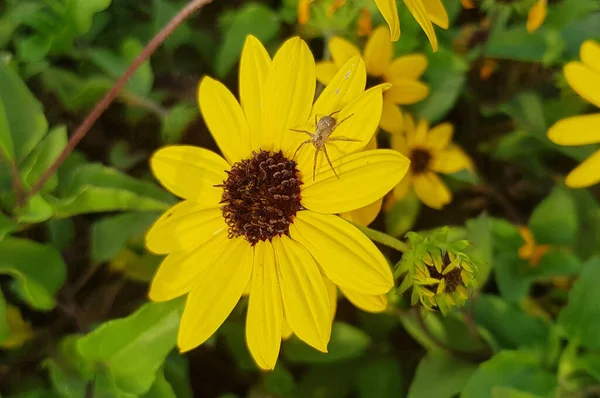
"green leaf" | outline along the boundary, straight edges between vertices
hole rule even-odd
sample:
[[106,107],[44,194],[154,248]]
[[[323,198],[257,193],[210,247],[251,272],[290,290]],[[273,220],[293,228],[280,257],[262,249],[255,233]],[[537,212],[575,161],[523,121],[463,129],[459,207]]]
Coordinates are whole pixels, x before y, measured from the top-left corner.
[[3,103],[1,95],[0,98],[0,161],[13,162],[14,156],[15,158],[14,151],[13,142],[8,121],[8,119]]
[[527,392],[522,391],[508,387],[500,386],[502,387],[493,387],[491,393],[492,391],[491,397],[494,398],[543,398],[541,396]]
[[472,246],[468,251],[468,253],[476,263],[478,268],[476,279],[479,286],[483,286],[487,281],[490,274],[493,261],[493,254],[492,221],[486,213],[483,213],[476,218],[472,219],[466,221],[467,237]]
[[600,349],[600,341],[596,338],[600,333],[600,307],[597,305],[600,300],[600,289],[597,288],[597,283],[600,279],[600,258],[594,257],[587,262],[579,278],[573,286],[569,294],[568,304],[559,312],[558,323],[568,338],[590,349]]
[[402,396],[404,391],[404,377],[401,369],[397,361],[391,357],[386,359],[380,359],[366,364],[359,370],[358,377],[358,397],[363,398],[375,397],[382,398],[394,398]]
[[529,226],[536,239],[537,244],[569,245],[574,243],[577,237],[578,225],[578,216],[574,201],[567,188],[560,186],[556,186],[552,191],[534,210],[529,222]]
[[164,372],[166,380],[170,383],[175,393],[177,398],[193,398],[193,392],[190,385],[189,372],[189,368],[187,358],[177,352],[172,352],[167,358],[164,365]]
[[[0,103],[3,103],[0,107],[0,124],[0,143],[4,155],[19,163],[28,155],[45,135],[48,127],[40,102],[36,99],[22,80],[2,62],[0,62]],[[7,125],[12,141],[12,150],[5,130]]]
[[156,374],[156,378],[150,390],[146,394],[142,395],[142,398],[178,398],[169,382],[166,380],[163,369],[159,369]]
[[78,343],[78,349],[83,358],[88,360],[102,363],[106,368],[114,380],[116,387],[125,392],[138,395],[146,393],[155,381],[156,373],[163,363],[168,353],[175,347],[178,329],[183,306],[183,300],[173,300],[163,303],[149,303],[144,305],[133,314],[125,318],[109,321],[100,326],[92,332],[80,339]]
[[95,398],[138,398],[139,395],[126,392],[119,388],[115,381],[114,377],[107,368],[103,368],[95,375],[94,380],[94,384],[91,395]]
[[476,365],[462,360],[455,357],[450,357],[441,353],[435,353],[431,352],[421,360],[417,368],[416,373],[409,390],[408,398],[451,398],[460,393],[477,367]]
[[143,235],[153,222],[158,218],[159,214],[151,212],[149,213],[127,213],[106,217],[96,222],[92,225],[91,236],[91,258],[94,263],[99,263],[107,261],[115,257],[122,250],[127,246],[127,242],[133,237],[139,235]]
[[54,212],[52,207],[41,193],[37,193],[28,200],[24,207],[14,209],[14,213],[19,223],[32,224],[43,222],[51,218]]
[[74,223],[72,219],[56,219],[52,220],[49,220],[45,225],[50,243],[56,248],[61,251],[67,248],[73,241],[75,237],[75,227]]
[[339,322],[335,322],[332,328],[331,337],[328,346],[328,353],[322,353],[310,347],[296,337],[291,338],[283,344],[283,353],[286,359],[292,362],[305,363],[328,363],[360,357],[368,347],[371,342],[370,337],[360,329],[345,323]]
[[344,361],[339,363],[324,365],[315,365],[310,367],[308,371],[304,373],[298,384],[298,388],[295,394],[295,398],[341,398],[348,397],[356,388],[356,375],[358,371],[362,366],[361,361]]
[[124,140],[118,140],[112,147],[108,155],[110,165],[115,168],[122,171],[128,170],[143,160],[147,159],[148,155],[145,151],[140,151],[134,150],[132,151],[128,142]]
[[43,71],[40,75],[42,82],[47,90],[55,94],[64,106],[70,111],[74,112],[87,109],[94,105],[113,85],[113,81],[107,77],[101,76],[94,76],[83,78],[76,74],[68,70],[52,67]]
[[218,333],[223,337],[228,348],[236,364],[238,369],[245,371],[254,371],[258,368],[250,354],[247,347],[245,335],[245,327],[243,323],[237,322],[232,320],[228,320],[219,328]]
[[235,11],[231,16],[231,20],[226,25],[223,35],[223,40],[217,51],[214,68],[216,75],[221,78],[225,77],[240,58],[242,48],[246,38],[250,34],[256,36],[261,43],[266,43],[275,38],[280,28],[280,22],[275,12],[265,5],[256,3],[248,3]]
[[393,236],[402,236],[412,228],[418,216],[421,205],[417,196],[412,191],[409,195],[395,203],[393,207],[386,215],[385,220],[387,233]]
[[14,3],[9,7],[5,7],[3,10],[3,14],[0,18],[0,48],[4,48],[8,44],[17,28],[25,22],[42,7],[42,5],[30,2],[17,2],[19,3]]
[[91,386],[92,381],[91,366],[89,362],[82,361],[76,349],[77,336],[68,336],[60,342],[57,352],[53,357],[48,359],[43,362],[44,367],[48,369],[50,380],[55,390],[64,398],[75,398],[84,397],[86,393]]
[[[45,171],[56,159],[65,147],[68,140],[66,126],[61,126],[55,128],[50,131],[25,160],[20,167],[20,175],[24,185],[30,188],[34,186]],[[58,184],[58,177],[54,174],[44,185],[43,190],[52,191]]]
[[557,381],[555,375],[542,368],[537,358],[531,353],[519,351],[502,351],[489,360],[480,365],[469,380],[461,394],[460,398],[494,398],[493,390],[499,387],[507,387],[546,397],[554,396]]
[[582,189],[570,190],[576,207],[579,221],[578,238],[575,243],[576,251],[580,258],[586,259],[594,255],[600,255],[600,206],[589,190]]
[[287,397],[291,397],[296,388],[296,384],[292,375],[280,361],[272,372],[264,373],[263,384],[265,393],[266,393],[272,396]]
[[0,242],[6,235],[18,230],[18,225],[11,219],[5,215],[0,212]]
[[7,318],[7,305],[3,294],[0,289],[0,343],[6,339],[9,335],[9,326]]
[[168,144],[179,142],[188,125],[198,116],[197,106],[189,104],[183,103],[172,107],[166,117],[162,119],[161,134],[163,143]]
[[53,246],[45,245],[25,239],[7,237],[0,242],[0,274],[7,274],[14,277],[16,291],[20,297],[35,309],[43,311],[51,310],[55,305],[54,297],[59,289],[63,285],[66,275],[66,266],[59,252]]
[[598,382],[600,382],[600,354],[593,352],[583,353],[583,354],[575,359],[575,363],[576,367],[584,370]]

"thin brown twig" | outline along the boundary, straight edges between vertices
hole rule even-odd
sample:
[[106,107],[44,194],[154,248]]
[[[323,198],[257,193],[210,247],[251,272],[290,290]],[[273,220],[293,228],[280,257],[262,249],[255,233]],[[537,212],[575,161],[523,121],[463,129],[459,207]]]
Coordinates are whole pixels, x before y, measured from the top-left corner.
[[13,161],[9,161],[11,169],[13,189],[15,193],[16,197],[16,203],[17,207],[22,207],[25,203],[25,192],[20,178],[20,174],[16,163],[13,159]]
[[93,125],[115,99],[124,86],[136,71],[175,30],[178,26],[191,16],[195,11],[212,2],[214,0],[192,0],[172,18],[169,22],[146,46],[138,56],[121,76],[106,95],[98,102],[79,126],[70,138],[66,146],[61,153],[53,163],[42,175],[30,191],[28,197],[32,196],[41,189],[46,182],[56,171],[78,144],[86,135]]

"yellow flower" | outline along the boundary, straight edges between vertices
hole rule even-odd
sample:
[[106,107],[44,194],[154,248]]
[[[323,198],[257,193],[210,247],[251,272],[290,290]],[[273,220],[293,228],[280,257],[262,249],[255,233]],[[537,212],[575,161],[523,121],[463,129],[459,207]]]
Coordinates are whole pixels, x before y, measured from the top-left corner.
[[[200,147],[174,146],[162,148],[151,157],[151,169],[163,186],[184,200],[164,213],[147,233],[146,244],[151,252],[168,255],[153,278],[149,294],[152,300],[163,301],[187,294],[187,300],[178,335],[178,345],[181,351],[190,350],[206,341],[226,319],[248,286],[250,291],[245,337],[250,351],[260,368],[273,369],[279,353],[281,339],[292,332],[309,345],[326,353],[331,330],[331,301],[327,285],[331,283],[356,294],[370,296],[384,294],[393,287],[393,278],[387,261],[372,242],[351,224],[336,215],[362,207],[385,195],[407,172],[409,160],[392,150],[363,150],[376,130],[382,107],[382,85],[364,92],[366,77],[364,62],[358,57],[350,59],[312,105],[316,84],[314,59],[306,43],[298,38],[289,39],[271,60],[263,45],[250,35],[244,46],[240,63],[240,104],[224,85],[208,76],[201,80],[198,96],[201,114],[225,158]],[[350,117],[331,134],[352,138],[360,142],[336,142],[325,147],[339,178],[320,156],[316,176],[313,180],[313,160],[316,149],[311,145],[304,146],[293,160],[293,155],[306,136],[290,129],[315,131],[315,119],[332,114],[338,120]]]
[[542,25],[546,18],[547,14],[547,0],[538,0],[530,9],[528,13],[528,17],[526,25],[527,31],[531,33],[536,30]]
[[453,134],[453,126],[448,123],[443,123],[434,127],[430,131],[428,121],[420,120],[416,126],[410,115],[405,115],[405,134],[392,134],[392,148],[407,156],[411,161],[409,172],[394,190],[394,198],[403,199],[409,192],[410,188],[414,187],[417,197],[426,205],[435,209],[440,209],[445,205],[451,202],[452,196],[451,192],[436,173],[443,173],[448,174],[457,172],[463,169],[472,169],[473,165],[471,160],[461,148],[451,142]]
[[302,25],[307,23],[310,17],[310,8],[312,1],[313,0],[299,0],[298,3],[298,7],[297,11],[298,15],[298,20],[299,24],[303,24]]
[[371,15],[370,11],[366,8],[362,8],[360,11],[360,15],[357,24],[357,36],[361,37],[368,36],[372,33],[372,22]]
[[519,228],[519,232],[525,243],[518,249],[518,254],[521,259],[528,260],[531,266],[537,266],[542,258],[550,249],[550,245],[537,245],[535,238],[531,231],[527,227],[523,226]]
[[475,6],[472,0],[460,0],[462,7],[466,9],[471,9],[475,8]]
[[[448,15],[441,0],[404,0],[405,4],[415,19],[419,24],[426,34],[430,42],[434,52],[438,50],[438,43],[433,24],[445,29],[449,28],[449,20]],[[389,27],[392,41],[397,41],[400,36],[400,23],[396,4],[396,0],[375,0],[376,5],[387,23]]]
[[[415,103],[425,98],[429,92],[428,86],[418,80],[427,67],[427,58],[422,54],[412,54],[393,59],[393,46],[389,39],[389,31],[384,27],[376,28],[366,44],[363,55],[368,76],[378,82],[382,81],[391,84],[391,88],[384,93],[383,111],[379,127],[389,132],[401,132],[403,124],[403,115],[398,105]],[[324,84],[328,84],[339,70],[350,58],[360,55],[360,50],[351,43],[340,37],[334,37],[328,42],[332,61],[324,61],[317,64],[317,79]]]
[[[564,74],[569,85],[583,98],[600,108],[600,43],[589,40],[583,43],[580,49],[581,62],[573,61],[564,66]],[[567,146],[591,144],[600,142],[600,113],[571,117],[559,121],[548,130],[548,138],[556,144]],[[600,182],[600,151],[598,151],[570,172],[566,179],[566,185],[575,188],[587,187]]]

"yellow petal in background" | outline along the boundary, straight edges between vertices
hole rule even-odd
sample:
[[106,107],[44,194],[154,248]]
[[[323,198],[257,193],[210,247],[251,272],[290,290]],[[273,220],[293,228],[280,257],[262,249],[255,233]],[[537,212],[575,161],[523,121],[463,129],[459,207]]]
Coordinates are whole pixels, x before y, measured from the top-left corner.
[[444,29],[448,29],[449,25],[449,18],[444,6],[441,0],[421,0],[427,12],[430,21],[440,27]]
[[340,288],[345,297],[354,305],[358,308],[364,311],[374,313],[378,313],[382,312],[386,309],[388,302],[387,295],[383,294],[379,295],[370,295],[356,292],[349,289],[344,288]]
[[179,330],[178,343],[181,352],[188,351],[200,345],[212,336],[229,315],[239,300],[250,278],[253,264],[253,249],[245,239],[241,237],[229,240],[229,246],[219,258],[218,266],[208,267],[198,281],[193,290],[189,293]]
[[247,121],[239,104],[231,92],[221,83],[209,77],[204,77],[200,83],[198,93],[198,99],[202,115],[212,135],[227,161],[232,164],[251,155],[251,139]]
[[328,292],[321,274],[310,253],[299,243],[284,235],[273,240],[284,308],[286,319],[294,333],[302,340],[319,351],[326,352],[331,333],[331,311]]
[[426,0],[404,0],[405,4],[415,19],[424,31],[428,38],[431,44],[433,51],[436,52],[438,48],[438,44],[437,39],[434,28],[430,20],[428,12],[423,3]]
[[332,164],[340,178],[336,177],[328,164],[323,166],[317,173],[316,179],[313,183],[312,178],[304,178],[304,184],[302,188],[302,205],[308,209],[321,213],[337,214],[357,209],[372,203],[386,194],[399,182],[406,173],[410,163],[408,159],[398,152],[392,150],[378,149],[379,150],[366,151],[349,155],[338,160]]
[[574,188],[582,188],[590,186],[600,182],[600,151],[597,151],[577,167],[569,173],[565,181],[568,186]]
[[396,199],[400,200],[407,196],[410,191],[412,184],[413,179],[411,171],[410,173],[409,171],[403,179],[402,179],[398,185],[396,185],[393,191],[393,195]]
[[396,104],[412,104],[420,101],[427,97],[429,93],[429,89],[427,85],[419,81],[410,79],[399,79],[391,82],[392,87],[384,93],[385,99]]
[[391,40],[396,42],[400,37],[400,23],[397,9],[396,0],[374,0],[380,12],[384,18],[389,27]]
[[528,13],[528,17],[526,25],[527,31],[531,33],[536,30],[542,25],[546,18],[547,14],[547,0],[538,0],[531,8]]
[[283,306],[281,292],[281,287],[279,283],[274,251],[271,242],[267,241],[258,243],[255,247],[254,264],[252,274],[252,286],[249,301],[246,325],[246,341],[252,355],[261,369],[274,369],[279,354],[282,332]]
[[413,184],[417,195],[424,204],[430,207],[438,210],[452,201],[452,194],[448,188],[436,174],[432,172],[427,172],[422,174],[416,175],[413,178]]
[[322,269],[326,277],[339,286],[349,288],[358,292],[369,294],[380,294],[387,293],[393,286],[393,277],[386,259],[377,248],[363,233],[350,223],[337,216],[320,214],[308,211],[302,211],[297,214],[295,222],[290,227],[290,234],[293,239],[299,242],[308,249]]
[[251,135],[252,150],[256,150],[260,141],[261,131],[261,104],[264,91],[265,82],[271,65],[271,60],[266,50],[260,41],[250,34],[246,39],[242,52],[240,63],[239,83],[240,99],[241,105],[247,120]]
[[398,134],[402,132],[404,127],[404,123],[402,110],[398,106],[392,102],[384,98],[382,106],[382,113],[379,125],[382,129],[390,133],[394,134]]
[[583,98],[598,107],[600,107],[600,72],[589,68],[579,62],[569,62],[564,68],[564,74],[569,84],[573,89],[576,92]]
[[288,339],[292,336],[293,332],[286,319],[284,317],[282,325],[282,339],[284,340]]
[[330,39],[329,44],[329,48],[333,62],[340,69],[347,61],[356,56],[360,56],[361,54],[359,49],[353,44],[339,36],[335,36]]
[[432,128],[428,133],[426,140],[427,147],[433,150],[441,150],[447,147],[451,141],[454,133],[454,126],[449,123],[442,123]]
[[364,53],[363,57],[366,65],[366,69],[368,74],[375,77],[382,76],[389,67],[391,63],[393,55],[393,47],[390,38],[390,34],[388,28],[382,26],[375,29],[365,45]]
[[321,84],[326,85],[330,83],[338,72],[338,68],[333,62],[329,61],[323,61],[316,64],[316,78]]
[[408,55],[402,56],[392,61],[392,62],[385,72],[384,77],[386,81],[390,82],[401,79],[408,79],[417,80],[425,71],[428,64],[428,59],[422,54],[410,54]]
[[331,321],[333,324],[335,317],[335,316],[337,309],[337,286],[332,282],[326,278],[324,278],[324,282],[328,292],[331,311]]
[[340,214],[343,218],[349,221],[363,226],[367,226],[374,221],[381,210],[383,201],[383,198],[381,198],[376,201],[364,207],[348,212]]
[[201,203],[206,207],[219,204],[222,194],[222,189],[214,187],[228,178],[226,172],[230,167],[225,160],[213,152],[200,147],[182,146],[167,146],[155,152],[150,159],[150,167],[154,175],[165,188],[180,197]]
[[580,50],[580,54],[581,60],[585,66],[599,73],[600,73],[600,45],[598,42],[591,40],[586,40],[581,46]]
[[600,113],[595,114],[576,116],[563,119],[554,124],[549,130],[547,134],[550,140],[559,145],[567,146],[592,144],[600,142]]
[[303,24],[302,25],[307,23],[310,17],[310,7],[312,0],[298,0],[298,7],[297,11],[298,15],[298,20],[299,24]]
[[471,169],[473,164],[472,160],[468,156],[458,145],[451,144],[444,150],[435,154],[431,162],[431,169],[440,173],[449,174],[457,172],[464,169]]

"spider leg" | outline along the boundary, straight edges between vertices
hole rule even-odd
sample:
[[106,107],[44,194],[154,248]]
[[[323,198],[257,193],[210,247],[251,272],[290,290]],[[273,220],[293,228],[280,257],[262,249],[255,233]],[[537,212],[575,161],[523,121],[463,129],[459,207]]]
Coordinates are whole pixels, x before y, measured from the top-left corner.
[[329,164],[332,170],[337,178],[338,180],[339,178],[339,177],[333,166],[328,154],[327,149],[326,151],[326,147],[324,144],[323,149],[324,153]]
[[355,113],[351,114],[343,119],[335,125],[332,131],[332,132],[344,122],[346,121],[354,115],[354,114]]
[[297,154],[299,151],[303,146],[312,142],[312,140],[307,140],[303,142],[298,146],[298,147],[295,152],[292,159],[295,159]]
[[331,137],[326,141],[338,141],[355,142],[363,142],[360,140],[354,139],[342,136],[337,136],[339,137]]
[[331,117],[336,114],[340,112],[342,110],[340,110],[332,112],[329,116]]
[[316,147],[315,156],[314,155],[313,172],[313,182],[315,179],[316,173],[316,169],[318,154],[320,150],[320,147]]
[[292,131],[306,134],[310,136],[311,137],[315,136],[313,135],[315,134],[308,132],[310,131],[303,130],[293,129],[289,129]]
[[315,129],[317,125],[318,124],[317,115],[315,112]]

